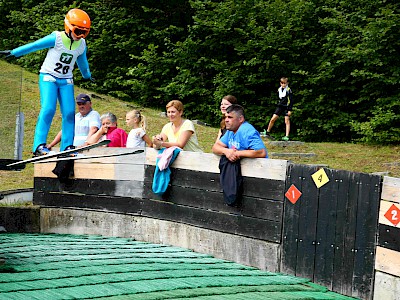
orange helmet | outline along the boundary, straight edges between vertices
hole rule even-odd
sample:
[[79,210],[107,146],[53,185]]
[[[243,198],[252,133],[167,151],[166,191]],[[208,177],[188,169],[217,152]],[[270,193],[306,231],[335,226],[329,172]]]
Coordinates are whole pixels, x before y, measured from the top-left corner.
[[81,38],[85,38],[88,34],[90,30],[91,22],[90,18],[86,12],[80,9],[72,9],[66,14],[64,22],[65,27],[65,31],[69,37],[72,31],[76,37]]

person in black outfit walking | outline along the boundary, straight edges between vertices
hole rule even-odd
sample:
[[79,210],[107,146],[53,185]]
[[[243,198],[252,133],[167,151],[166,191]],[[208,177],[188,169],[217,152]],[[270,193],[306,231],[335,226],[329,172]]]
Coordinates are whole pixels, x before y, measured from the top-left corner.
[[282,137],[282,140],[289,141],[290,125],[290,117],[292,113],[293,101],[293,94],[291,90],[288,85],[288,78],[282,77],[280,80],[280,87],[278,90],[279,98],[279,102],[271,119],[268,126],[266,133],[266,137],[272,139],[270,132],[275,122],[279,117],[280,115],[284,114],[285,118],[286,131],[284,137]]

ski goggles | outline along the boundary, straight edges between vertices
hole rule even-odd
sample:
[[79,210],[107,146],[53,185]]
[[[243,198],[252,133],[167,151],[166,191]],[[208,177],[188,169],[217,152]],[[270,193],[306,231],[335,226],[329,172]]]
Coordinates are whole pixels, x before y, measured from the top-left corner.
[[90,29],[78,27],[77,26],[73,26],[72,31],[77,38],[85,38],[88,34],[90,30]]

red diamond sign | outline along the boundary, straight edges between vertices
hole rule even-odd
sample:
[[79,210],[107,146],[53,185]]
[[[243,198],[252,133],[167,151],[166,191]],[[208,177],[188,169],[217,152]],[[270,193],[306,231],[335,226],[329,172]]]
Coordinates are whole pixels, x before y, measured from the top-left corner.
[[393,204],[385,214],[384,216],[395,226],[400,222],[400,210],[397,206]]
[[292,184],[290,188],[289,188],[285,194],[285,195],[290,202],[294,204],[295,204],[302,194],[296,187],[296,186]]

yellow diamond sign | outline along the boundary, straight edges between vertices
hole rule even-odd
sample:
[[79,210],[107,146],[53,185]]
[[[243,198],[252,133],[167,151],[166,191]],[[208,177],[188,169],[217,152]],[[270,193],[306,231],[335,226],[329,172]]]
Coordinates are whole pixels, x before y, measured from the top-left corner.
[[312,176],[313,179],[315,184],[316,184],[317,188],[319,188],[326,184],[328,181],[329,183],[329,179],[324,169],[322,167],[321,169],[314,173]]

